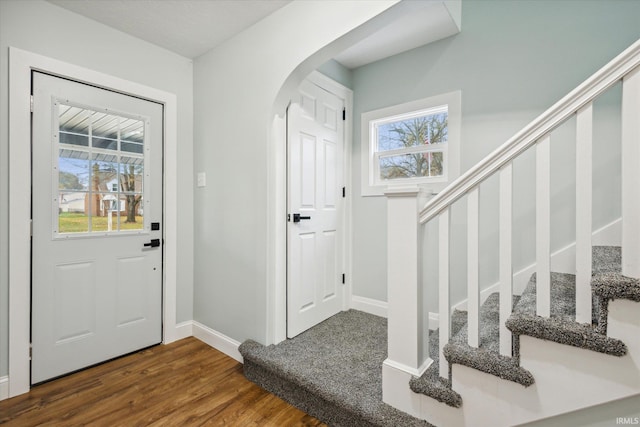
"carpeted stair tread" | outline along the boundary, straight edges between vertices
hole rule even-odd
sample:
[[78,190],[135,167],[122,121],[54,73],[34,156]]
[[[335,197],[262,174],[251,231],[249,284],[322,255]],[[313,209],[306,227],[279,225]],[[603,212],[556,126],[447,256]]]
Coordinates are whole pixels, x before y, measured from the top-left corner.
[[410,388],[413,392],[426,395],[450,406],[458,408],[462,405],[462,399],[460,395],[452,389],[449,381],[439,376],[439,365],[436,358],[434,361],[421,377],[413,377],[409,383]]
[[[468,319],[468,311],[464,310],[455,309],[452,314],[451,319],[451,336],[454,336],[458,334],[460,330],[466,326]],[[437,349],[435,353],[437,355]],[[430,335],[431,337],[431,330]]]
[[[488,351],[499,353],[499,293],[495,292],[490,294],[482,305],[479,312],[479,323],[480,327],[479,334],[479,348]],[[452,336],[450,343],[463,345],[468,343],[467,312],[463,310],[464,318],[464,323],[456,330],[452,327]],[[520,297],[514,295],[512,301],[513,307],[519,302]]]
[[593,246],[592,251],[592,274],[594,275],[611,272],[621,272],[621,247],[615,246]]
[[[601,330],[593,326],[601,313],[601,299],[593,297],[593,317],[592,324],[580,324],[575,321],[575,275],[551,272],[551,279],[550,318],[541,317],[536,315],[536,274],[534,273],[525,289],[519,302],[515,307],[512,315],[507,321],[506,325],[516,336],[525,335],[612,355],[620,356],[626,354],[626,345],[619,340],[607,337]],[[620,270],[620,253],[619,248],[598,246],[593,249],[593,270],[603,272]],[[614,273],[599,273],[607,277]]]
[[516,359],[509,357],[503,356],[498,353],[480,348],[475,348],[471,347],[466,344],[450,344],[444,346],[444,353],[445,357],[450,364],[460,364],[500,378],[520,384],[526,387],[532,385],[535,381],[533,375],[527,370],[519,366]]
[[[575,320],[575,275],[569,274],[551,272],[551,305],[550,309],[552,317],[556,317],[571,321]],[[519,315],[532,315],[536,313],[536,272],[531,277],[518,303],[514,308],[513,313]]]
[[[413,392],[426,395],[450,406],[458,408],[462,403],[462,399],[460,395],[452,389],[450,381],[439,376],[439,330],[429,330],[429,354],[433,362],[421,377],[413,377],[409,383],[410,388]],[[466,311],[455,310],[452,316],[452,330],[458,331],[466,322]]]
[[593,275],[591,283],[593,295],[598,303],[599,313],[597,324],[597,331],[603,335],[607,335],[608,319],[609,301],[617,299],[626,299],[640,303],[640,280],[624,276],[619,272],[604,272]]
[[239,349],[244,358],[244,371],[247,378],[331,426],[430,426],[426,421],[417,419],[382,402],[382,383],[381,366],[387,355],[387,319],[354,310],[350,310],[338,314],[294,338],[275,345],[265,346],[250,340],[244,342]]
[[[447,361],[451,364],[455,363],[467,366],[509,381],[513,381],[526,387],[534,383],[534,379],[530,372],[523,368],[519,367],[516,360],[499,354],[499,292],[490,294],[481,307],[479,314],[480,322],[479,338],[480,344],[477,349],[468,345],[468,329],[466,323],[452,338],[444,348],[444,354]],[[519,297],[514,295],[513,300],[514,306],[519,301]]]
[[625,276],[617,272],[609,272],[598,274],[593,276],[591,284],[594,294],[601,298],[609,300],[620,299],[626,299],[637,302],[640,302],[640,279],[632,278]]
[[541,339],[591,350],[611,355],[622,356],[626,354],[627,350],[626,345],[620,340],[608,337],[600,333],[589,324],[583,324],[556,317],[546,318],[535,315],[527,314],[514,314],[507,321],[505,326],[516,335],[526,335]]

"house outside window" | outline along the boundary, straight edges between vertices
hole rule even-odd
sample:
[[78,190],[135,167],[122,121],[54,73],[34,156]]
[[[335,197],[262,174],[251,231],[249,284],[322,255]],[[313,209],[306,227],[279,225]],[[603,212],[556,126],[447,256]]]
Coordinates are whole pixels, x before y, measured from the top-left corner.
[[423,99],[368,112],[362,114],[362,194],[366,196],[381,195],[390,186],[419,185],[429,192],[438,192],[459,174],[460,104],[460,91]]

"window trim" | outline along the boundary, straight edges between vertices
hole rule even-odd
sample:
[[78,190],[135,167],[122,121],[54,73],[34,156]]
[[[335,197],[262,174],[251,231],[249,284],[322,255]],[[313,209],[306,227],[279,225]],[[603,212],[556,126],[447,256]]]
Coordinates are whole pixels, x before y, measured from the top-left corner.
[[[398,186],[417,185],[429,192],[437,193],[446,187],[446,185],[459,175],[460,167],[460,154],[459,150],[461,121],[461,90],[447,93],[362,113],[361,118],[361,196],[382,196],[389,187]],[[429,151],[445,151],[444,177],[419,177],[399,179],[391,181],[384,181],[379,178],[379,167],[378,160],[381,155],[386,156],[392,152],[380,152],[376,151],[377,141],[372,138],[375,134],[374,125],[400,118],[411,118],[412,114],[421,115],[444,105],[448,110],[448,140],[444,147],[432,147]],[[416,149],[420,151],[425,151],[423,147]]]

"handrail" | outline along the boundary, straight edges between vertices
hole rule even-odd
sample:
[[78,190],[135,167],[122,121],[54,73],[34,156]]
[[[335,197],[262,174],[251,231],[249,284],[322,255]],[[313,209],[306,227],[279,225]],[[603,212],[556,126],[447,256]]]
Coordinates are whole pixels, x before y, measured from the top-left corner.
[[427,203],[420,213],[420,223],[424,224],[435,217],[445,209],[533,145],[538,140],[561,124],[583,107],[601,94],[640,64],[640,38],[619,55],[534,120],[510,139],[458,178]]

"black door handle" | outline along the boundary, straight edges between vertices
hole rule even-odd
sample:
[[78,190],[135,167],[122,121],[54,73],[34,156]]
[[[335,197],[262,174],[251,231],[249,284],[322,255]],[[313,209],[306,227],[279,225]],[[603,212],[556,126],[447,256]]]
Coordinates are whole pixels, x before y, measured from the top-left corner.
[[302,215],[298,213],[294,213],[293,216],[293,222],[296,223],[301,221],[302,220],[309,220],[312,218],[309,216],[300,216]]
[[160,239],[153,239],[149,242],[144,244],[145,247],[156,247],[160,246]]

